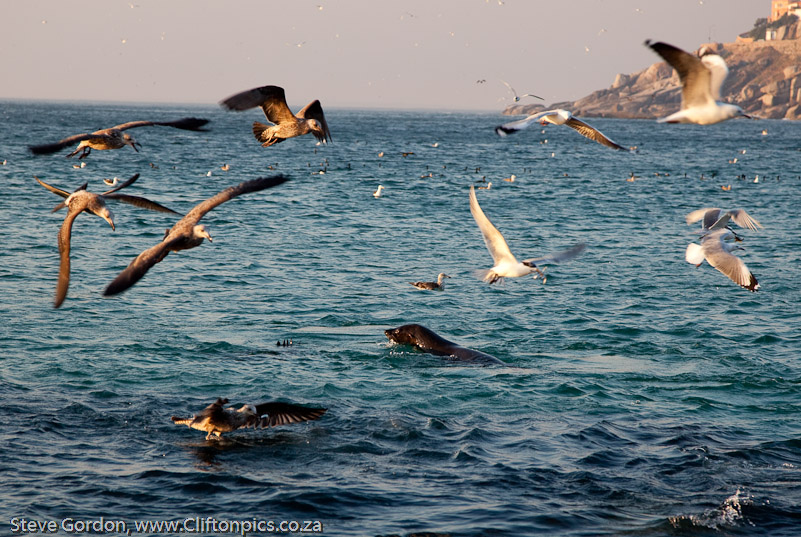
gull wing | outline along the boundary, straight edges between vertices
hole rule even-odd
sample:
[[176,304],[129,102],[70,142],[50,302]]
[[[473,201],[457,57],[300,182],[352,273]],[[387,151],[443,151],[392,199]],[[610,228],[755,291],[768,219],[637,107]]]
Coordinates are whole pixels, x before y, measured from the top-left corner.
[[112,140],[110,136],[106,134],[84,133],[67,137],[55,143],[29,146],[29,150],[35,155],[48,154],[54,153],[77,142],[94,139],[102,139],[108,141]]
[[[58,188],[48,184],[39,179],[38,177],[34,176],[37,182],[51,192],[65,198],[69,197],[70,193]],[[75,190],[85,189],[88,183],[84,183],[83,187]]]
[[706,65],[697,57],[669,44],[660,42],[654,43],[648,40],[644,43],[660,56],[677,71],[683,86],[682,91],[682,99],[681,110],[693,106],[697,106],[714,103],[715,99],[713,98],[711,84],[712,75]]
[[723,58],[719,55],[710,53],[702,56],[701,61],[707,68],[710,72],[710,89],[712,97],[716,101],[721,99],[720,90],[729,72],[729,70]]
[[66,297],[69,285],[71,265],[70,262],[71,232],[75,218],[83,211],[83,206],[79,209],[70,209],[64,220],[58,234],[58,245],[60,256],[60,264],[59,273],[54,302],[54,307],[57,308],[63,303]]
[[527,128],[534,124],[539,122],[543,117],[555,114],[557,112],[553,110],[549,110],[530,115],[523,119],[510,122],[501,125],[495,128],[495,132],[500,136],[505,136]]
[[730,220],[734,221],[739,227],[755,230],[758,228],[764,228],[761,224],[747,213],[744,209],[734,209],[722,214],[714,224],[710,226],[710,229],[717,229],[724,228]]
[[136,173],[124,182],[120,183],[113,188],[104,192],[99,195],[103,196],[108,196],[108,195],[118,191],[131,185],[139,178],[140,174]]
[[686,215],[685,220],[688,225],[696,222],[702,219],[702,226],[704,229],[708,229],[717,222],[720,216],[721,208],[714,208],[708,207],[695,210]]
[[244,91],[229,97],[220,102],[221,105],[231,110],[241,111],[256,107],[261,107],[267,119],[273,123],[278,124],[289,121],[295,121],[295,117],[287,105],[285,95],[284,89],[277,86],[269,85]]
[[517,261],[511,252],[505,240],[499,231],[484,214],[477,201],[474,188],[471,184],[469,197],[470,201],[470,210],[482,234],[485,244],[491,255],[496,265],[504,261],[512,263],[517,263]]
[[200,131],[210,121],[206,119],[192,117],[187,117],[176,120],[166,122],[150,121],[133,121],[114,126],[112,129],[123,130],[140,127],[149,126],[166,126],[185,130]]
[[740,286],[747,289],[752,292],[757,290],[759,286],[756,279],[741,259],[731,253],[724,245],[724,240],[731,232],[724,229],[720,229],[708,234],[702,239],[701,246],[703,250],[704,256],[708,263]]
[[529,263],[538,266],[542,265],[555,264],[569,260],[574,258],[580,254],[585,249],[586,245],[585,243],[579,243],[569,249],[537,258],[528,259],[523,261],[524,264]]
[[287,424],[298,423],[318,419],[328,410],[324,408],[309,408],[298,405],[280,402],[269,402],[256,405],[257,420],[247,426],[258,428],[264,428]]
[[298,112],[297,117],[305,119],[315,119],[320,123],[323,129],[323,135],[321,138],[315,131],[314,134],[320,141],[331,141],[331,137],[330,132],[321,104],[319,100],[314,100],[308,104]]
[[179,215],[181,214],[160,204],[143,197],[116,193],[114,194],[106,195],[105,198],[109,199],[113,199],[141,208],[147,209],[153,211]]
[[619,150],[627,150],[626,148],[618,144],[590,125],[572,116],[564,124],[572,128],[582,135],[589,139],[611,148]]
[[121,293],[135,284],[146,274],[148,270],[161,261],[169,254],[169,247],[172,241],[163,241],[158,244],[142,252],[121,272],[117,276],[107,287],[104,291],[104,296],[109,296]]
[[259,191],[277,186],[289,180],[289,178],[282,175],[278,175],[272,177],[255,179],[250,181],[243,182],[238,185],[227,188],[214,196],[198,204],[178,223],[172,228],[175,229],[181,225],[190,225],[194,226],[205,214],[223,203],[243,194]]

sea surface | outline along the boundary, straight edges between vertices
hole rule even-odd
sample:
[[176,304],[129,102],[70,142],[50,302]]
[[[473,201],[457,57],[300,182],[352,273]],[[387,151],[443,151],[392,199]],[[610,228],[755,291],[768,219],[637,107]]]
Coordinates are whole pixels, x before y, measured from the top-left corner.
[[[236,113],[208,106],[0,102],[0,230],[0,534],[22,531],[21,521],[56,524],[58,534],[81,533],[113,520],[126,524],[123,534],[176,535],[180,530],[136,530],[135,521],[186,521],[203,535],[241,534],[234,521],[318,522],[324,536],[443,534],[455,536],[801,536],[801,122],[735,120],[709,127],[658,124],[653,121],[594,119],[588,121],[634,152],[615,152],[562,127],[535,128],[501,139],[492,129],[509,118],[496,114],[326,109],[334,143],[322,146],[309,135],[263,149],[251,135],[251,121],[264,119],[259,109]],[[279,187],[233,199],[203,217],[214,242],[168,256],[128,292],[106,299],[101,291],[140,252],[158,242],[177,217],[110,201],[117,230],[93,215],[79,215],[73,229],[71,286],[62,308],[52,308],[59,263],[56,237],[65,213],[50,211],[61,199],[35,183],[34,176],[71,192],[86,180],[93,192],[105,191],[102,179],[136,174],[142,177],[126,193],[148,197],[183,213],[228,186],[281,172],[292,179]],[[706,263],[697,268],[684,261],[684,250],[701,226],[685,224],[685,214],[700,207],[744,208],[765,226],[761,231],[738,230],[746,250],[738,252],[761,283],[756,294],[741,288]],[[240,404],[277,400],[329,409],[318,421],[263,430],[241,430],[214,441],[169,419],[196,413],[219,396]],[[580,258],[547,268],[547,283],[525,276],[489,286],[474,274],[493,265],[468,206],[469,185],[492,187],[477,192],[479,202],[520,260],[587,243]],[[142,150],[95,151],[82,162],[61,153],[34,157],[26,147],[133,120],[170,120],[185,116],[209,118],[208,133],[153,127],[130,130]],[[497,357],[509,366],[476,367],[389,343],[383,330],[409,323],[421,323],[447,339]],[[440,271],[450,275],[442,292],[417,290],[407,282],[435,279]],[[200,532],[194,516],[218,525]]]

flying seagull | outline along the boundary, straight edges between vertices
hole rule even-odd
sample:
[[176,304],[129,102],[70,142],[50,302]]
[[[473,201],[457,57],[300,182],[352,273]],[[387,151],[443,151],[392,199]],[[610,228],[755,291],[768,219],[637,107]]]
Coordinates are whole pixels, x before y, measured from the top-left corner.
[[702,233],[712,230],[719,229],[727,229],[731,231],[734,237],[735,241],[743,241],[728,225],[729,221],[732,221],[741,227],[753,230],[764,227],[757,220],[752,217],[743,209],[734,209],[725,212],[719,208],[703,208],[688,213],[685,218],[688,225],[696,222],[702,220]]
[[469,197],[471,212],[482,234],[486,245],[493,259],[495,264],[492,268],[480,272],[483,280],[491,284],[501,280],[505,277],[518,277],[527,275],[531,273],[535,273],[534,279],[541,275],[544,284],[546,280],[545,275],[538,265],[556,264],[574,258],[585,248],[585,244],[580,243],[565,251],[543,257],[527,259],[519,263],[510,250],[503,236],[484,214],[477,201],[474,188],[471,184]]
[[753,292],[757,291],[759,287],[757,280],[740,258],[730,252],[737,250],[745,250],[734,242],[727,242],[726,239],[734,238],[734,233],[730,229],[721,228],[709,231],[701,239],[701,244],[691,243],[687,246],[685,257],[686,261],[699,267],[705,258],[708,263],[740,286]]
[[629,150],[618,144],[590,125],[574,117],[571,112],[563,109],[554,109],[533,114],[523,119],[507,123],[499,126],[495,128],[495,132],[500,136],[505,136],[527,128],[533,124],[538,123],[544,126],[548,124],[565,125],[572,128],[582,135],[605,146],[619,150]]
[[148,126],[167,126],[186,130],[199,131],[210,120],[190,117],[167,122],[141,121],[133,121],[93,132],[73,135],[51,144],[29,146],[30,151],[35,154],[48,154],[56,152],[76,142],[80,142],[77,148],[65,157],[72,157],[80,152],[79,159],[88,156],[92,149],[100,150],[119,149],[129,144],[138,153],[137,146],[141,146],[131,135],[123,131],[134,128]]
[[676,123],[693,123],[703,125],[713,124],[740,116],[751,119],[739,106],[720,102],[720,89],[728,74],[728,69],[722,56],[704,50],[700,58],[666,43],[647,40],[644,43],[660,56],[678,72],[682,86],[682,101],[680,110],[664,118],[659,119],[658,122]]
[[319,419],[328,409],[323,408],[311,408],[298,405],[280,402],[269,402],[256,405],[247,404],[238,409],[232,407],[224,408],[229,399],[218,398],[215,402],[209,405],[197,414],[190,418],[170,417],[174,423],[207,432],[206,440],[211,439],[213,434],[220,439],[222,433],[227,433],[242,428],[265,428]]
[[100,217],[107,221],[114,231],[115,227],[111,211],[107,208],[103,197],[79,188],[67,197],[64,203],[69,210],[58,233],[58,244],[60,256],[60,267],[54,302],[54,307],[57,308],[61,306],[66,297],[69,285],[70,275],[70,253],[71,231],[75,218],[84,211]]
[[166,232],[162,242],[142,252],[108,285],[104,292],[106,296],[114,295],[122,292],[132,286],[144,276],[148,270],[161,261],[171,252],[194,248],[202,244],[204,237],[211,242],[212,239],[205,226],[197,224],[205,214],[221,204],[243,194],[259,191],[277,186],[287,181],[287,177],[279,175],[267,178],[261,178],[244,182],[236,186],[229,187],[210,198],[198,204],[171,228]]
[[426,282],[422,281],[414,282],[409,282],[410,284],[419,289],[428,290],[441,290],[443,287],[443,282],[444,278],[452,278],[444,273],[440,273],[437,278],[437,282]]
[[287,104],[284,89],[277,86],[268,85],[245,91],[226,98],[220,104],[229,110],[241,111],[256,107],[261,107],[267,119],[275,125],[270,126],[257,122],[253,123],[252,128],[255,138],[261,142],[264,148],[281,142],[286,139],[311,133],[322,143],[332,140],[320,101],[315,99],[298,112],[297,116],[293,114]]
[[139,207],[162,212],[177,213],[159,204],[141,197],[116,194],[117,190],[129,186],[135,182],[140,174],[136,174],[115,188],[100,194],[86,191],[87,183],[83,184],[71,194],[63,190],[48,184],[35,177],[40,184],[50,191],[65,198],[65,201],[56,206],[52,212],[56,212],[65,206],[69,209],[58,235],[58,243],[60,255],[60,266],[59,275],[53,307],[60,308],[66,297],[69,285],[71,264],[70,263],[71,231],[74,220],[82,212],[88,212],[104,219],[115,229],[112,212],[107,208],[105,201],[109,199],[115,199],[129,203]]
[[[137,173],[122,183],[117,183],[115,187],[97,195],[101,197],[105,200],[112,199],[133,205],[142,208],[159,212],[178,214],[177,212],[162,205],[142,197],[123,194],[118,193],[118,191],[131,185],[139,178],[140,174]],[[41,181],[38,177],[34,177],[39,183],[48,190],[66,199],[70,196],[70,193]],[[54,207],[53,212],[55,212],[66,206],[66,201]],[[76,190],[84,190],[89,186],[85,183]]]
[[518,103],[522,97],[530,97],[542,100],[544,100],[543,98],[534,94],[526,93],[520,96],[519,97],[515,90],[510,84],[503,80],[500,81],[512,92],[513,96],[514,94],[513,101]]

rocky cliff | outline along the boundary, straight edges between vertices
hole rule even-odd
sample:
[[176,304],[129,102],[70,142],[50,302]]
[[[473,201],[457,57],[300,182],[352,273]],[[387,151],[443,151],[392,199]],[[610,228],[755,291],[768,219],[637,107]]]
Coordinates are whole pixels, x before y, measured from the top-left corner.
[[[801,29],[801,25],[797,23],[780,28],[775,40],[719,44],[715,43],[702,45],[710,48],[724,58],[730,71],[721,91],[723,101],[739,105],[748,113],[763,118],[801,119]],[[644,118],[649,119],[663,117],[679,109],[681,101],[681,88],[678,76],[668,64],[659,61],[642,71],[631,74],[618,74],[610,88],[599,90],[574,102],[555,103],[548,108],[566,108],[578,116],[593,117]],[[526,115],[546,108],[541,105],[518,105],[508,106],[504,113],[511,115]]]

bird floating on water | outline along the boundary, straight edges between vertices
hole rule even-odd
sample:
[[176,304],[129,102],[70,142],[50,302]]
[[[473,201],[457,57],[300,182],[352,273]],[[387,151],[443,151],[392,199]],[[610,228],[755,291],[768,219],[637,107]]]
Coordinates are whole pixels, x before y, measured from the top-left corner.
[[682,101],[680,110],[664,118],[659,119],[658,122],[675,123],[691,123],[703,125],[713,124],[741,116],[751,119],[739,106],[720,102],[720,89],[728,74],[728,68],[722,57],[705,49],[701,51],[700,57],[686,52],[674,46],[661,42],[646,40],[645,44],[661,57],[678,72],[682,85]]
[[440,273],[437,278],[437,282],[427,282],[423,281],[413,282],[409,282],[410,284],[419,289],[428,290],[439,290],[443,289],[443,282],[444,278],[452,278],[444,273]]
[[231,96],[220,102],[221,106],[231,110],[242,111],[257,107],[261,107],[267,119],[275,125],[269,126],[259,122],[253,122],[252,129],[255,138],[261,142],[264,148],[281,142],[286,139],[312,133],[318,141],[324,143],[331,140],[331,136],[320,101],[315,99],[299,111],[297,115],[293,114],[287,104],[284,89],[277,86],[269,85],[248,90]]
[[190,418],[182,418],[172,415],[171,420],[178,425],[186,425],[191,428],[207,432],[206,441],[215,437],[220,438],[222,434],[234,431],[241,428],[267,428],[281,425],[298,423],[318,419],[328,410],[324,408],[313,408],[282,402],[268,402],[255,405],[247,404],[237,409],[231,407],[223,408],[229,401],[223,398],[218,398],[215,402],[209,405],[200,412]]
[[541,276],[544,284],[546,281],[545,273],[537,266],[558,263],[572,259],[583,251],[585,244],[580,243],[565,251],[543,257],[527,259],[519,263],[510,250],[503,236],[485,215],[478,203],[473,186],[471,184],[469,197],[471,212],[482,234],[486,246],[494,260],[495,265],[491,268],[480,272],[483,280],[491,284],[500,281],[505,277],[521,277],[535,272],[534,278]]
[[191,117],[166,122],[148,121],[134,121],[125,123],[112,127],[95,131],[91,133],[85,133],[73,135],[54,143],[48,144],[29,146],[30,151],[35,154],[48,154],[56,152],[79,141],[79,146],[65,157],[69,158],[81,152],[78,158],[82,159],[89,155],[92,149],[101,150],[119,149],[128,145],[138,152],[137,146],[142,146],[131,135],[124,131],[134,128],[149,126],[166,126],[185,130],[200,131],[210,120]]
[[375,198],[379,198],[384,188],[382,185],[379,185],[377,189],[373,194],[373,195]]
[[756,279],[741,259],[733,254],[732,250],[745,250],[734,242],[728,242],[727,239],[737,238],[730,229],[725,228],[711,229],[701,237],[701,244],[691,243],[687,246],[685,257],[686,261],[699,267],[705,259],[712,266],[742,287],[753,292],[757,291],[760,287]]
[[143,277],[149,269],[161,261],[171,252],[194,248],[202,244],[204,238],[211,242],[212,239],[205,226],[197,224],[205,214],[223,203],[243,194],[259,191],[277,186],[287,181],[288,177],[280,176],[261,178],[244,182],[226,189],[197,205],[171,228],[166,232],[162,242],[142,252],[108,285],[104,292],[106,296],[114,295],[122,292],[131,287]]
[[615,149],[628,151],[628,149],[618,144],[590,125],[574,117],[571,112],[563,109],[554,109],[533,114],[523,119],[507,123],[499,126],[495,128],[495,132],[500,136],[504,136],[515,133],[537,123],[544,125],[550,124],[559,125],[565,125],[572,128],[582,135],[605,146]]

